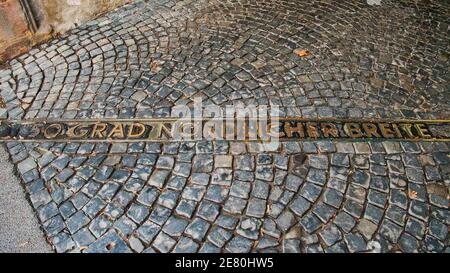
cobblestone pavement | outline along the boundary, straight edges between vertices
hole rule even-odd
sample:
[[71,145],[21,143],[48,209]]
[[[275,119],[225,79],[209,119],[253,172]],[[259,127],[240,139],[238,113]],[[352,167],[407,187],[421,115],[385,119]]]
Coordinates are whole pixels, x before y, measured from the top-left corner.
[[0,146],[0,178],[2,176],[0,192],[0,253],[36,253],[51,252],[52,250],[44,238],[44,233],[41,229],[37,218],[32,207],[26,198],[21,182],[13,173],[13,166],[9,161],[9,156],[2,143]]
[[[10,68],[0,70],[1,93],[11,119],[57,118],[144,117],[166,117],[174,105],[191,105],[194,96],[202,96],[207,103],[223,106],[235,103],[280,106],[285,117],[323,117],[436,119],[449,117],[449,1],[427,1],[383,0],[379,6],[356,0],[328,1],[225,0],[221,1],[159,1],[153,0],[125,6],[45,44],[10,62]],[[57,252],[394,252],[449,252],[448,226],[450,221],[448,198],[450,179],[449,145],[445,143],[381,142],[360,143],[334,142],[285,142],[276,153],[259,152],[257,144],[201,141],[194,143],[150,144],[8,143],[8,148],[47,236]],[[308,50],[310,55],[302,58],[295,53],[296,49]]]

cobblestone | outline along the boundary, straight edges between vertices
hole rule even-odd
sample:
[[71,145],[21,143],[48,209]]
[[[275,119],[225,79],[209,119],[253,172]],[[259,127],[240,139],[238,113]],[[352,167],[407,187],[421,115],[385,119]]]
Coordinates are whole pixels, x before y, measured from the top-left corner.
[[[11,69],[0,71],[0,92],[8,110],[0,115],[25,120],[37,118],[139,118],[168,117],[175,105],[190,105],[196,95],[203,97],[208,104],[222,106],[235,104],[279,106],[283,117],[444,119],[449,116],[447,79],[443,76],[447,70],[447,1],[416,2],[386,0],[379,6],[371,6],[363,1],[305,1],[300,5],[294,1],[169,1],[142,1],[138,0],[61,36],[10,62]],[[434,142],[400,142],[390,141],[357,143],[326,141],[285,142],[277,152],[258,151],[258,144],[223,141],[198,141],[190,143],[34,143],[30,144],[8,143],[9,152],[49,240],[57,252],[372,252],[449,252],[448,231],[449,144]],[[298,48],[307,50],[312,54],[303,58],[294,53]]]

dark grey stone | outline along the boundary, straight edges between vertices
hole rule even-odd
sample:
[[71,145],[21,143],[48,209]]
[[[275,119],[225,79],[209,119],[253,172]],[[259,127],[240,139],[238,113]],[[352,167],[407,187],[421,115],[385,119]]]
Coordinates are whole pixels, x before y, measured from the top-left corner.
[[225,249],[230,252],[233,253],[249,253],[251,250],[253,245],[253,241],[250,240],[240,236],[236,236],[226,245]]
[[367,245],[363,238],[360,234],[349,233],[349,234],[344,235],[344,240],[346,244],[348,249],[351,253],[362,252],[367,250]]
[[204,220],[199,218],[194,218],[187,227],[185,231],[185,234],[189,235],[191,237],[195,240],[202,241],[206,234],[210,226],[210,224]]

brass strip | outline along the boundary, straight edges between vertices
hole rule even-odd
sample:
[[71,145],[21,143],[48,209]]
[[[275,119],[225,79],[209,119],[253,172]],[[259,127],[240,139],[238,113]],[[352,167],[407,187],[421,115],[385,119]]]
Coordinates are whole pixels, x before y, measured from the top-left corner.
[[[90,142],[94,143],[101,142],[129,143],[138,142],[189,142],[202,140],[192,133],[190,139],[173,139],[171,132],[174,125],[181,120],[177,118],[147,118],[127,119],[103,118],[101,119],[44,119],[22,120],[2,120],[0,131],[0,142],[10,142],[14,141],[25,142]],[[342,141],[353,142],[376,141],[403,141],[450,142],[450,120],[371,119],[309,118],[273,118],[267,117],[267,123],[276,122],[280,128],[279,134],[275,138],[269,139],[258,138],[254,139],[238,139],[238,134],[235,129],[232,139],[224,139],[231,141],[254,142],[270,142],[270,140],[289,141]],[[201,120],[200,127],[202,133],[206,122],[218,121],[235,123],[238,119],[222,118],[184,119],[183,121],[195,129],[195,124]],[[243,127],[245,135],[248,137],[249,122],[246,122]],[[244,118],[249,121],[262,120],[257,118]],[[224,140],[219,138],[211,140]]]
[[[281,118],[273,118],[268,117],[269,120],[280,121],[288,121],[311,122],[374,122],[379,123],[383,122],[392,123],[450,123],[450,119],[435,120],[427,119],[387,119],[365,118],[360,119],[354,118],[297,118],[293,117]],[[151,123],[160,122],[174,122],[179,120],[179,118],[171,117],[167,118],[132,118],[128,119],[112,118],[103,118],[81,119],[53,119],[39,118],[27,120],[6,120],[4,119],[0,121],[6,121],[11,123],[22,124],[31,124],[40,122],[45,123],[55,123],[78,122],[86,123],[87,122],[147,122]],[[193,118],[189,120],[196,121],[201,120],[205,121],[210,120],[236,120],[233,118],[206,118],[201,119],[197,119]],[[256,118],[250,118],[253,119],[258,119]]]

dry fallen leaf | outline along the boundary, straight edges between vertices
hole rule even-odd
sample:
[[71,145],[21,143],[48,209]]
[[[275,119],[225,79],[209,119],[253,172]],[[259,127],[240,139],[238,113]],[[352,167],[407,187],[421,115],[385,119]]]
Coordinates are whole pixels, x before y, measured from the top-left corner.
[[3,99],[1,97],[0,99],[0,108],[6,108],[6,105]]
[[159,63],[155,61],[153,62],[152,62],[150,66],[151,66],[151,71],[154,73],[156,73],[160,71],[161,69],[161,67]]
[[269,213],[271,209],[271,205],[269,203],[266,207],[266,213],[268,214]]
[[114,248],[116,244],[113,242],[112,242],[106,246],[106,249],[110,251]]
[[302,58],[310,55],[311,54],[308,50],[296,49],[294,51],[295,55],[296,54],[300,57]]
[[411,199],[416,199],[417,197],[417,192],[415,191],[408,191],[408,194]]

